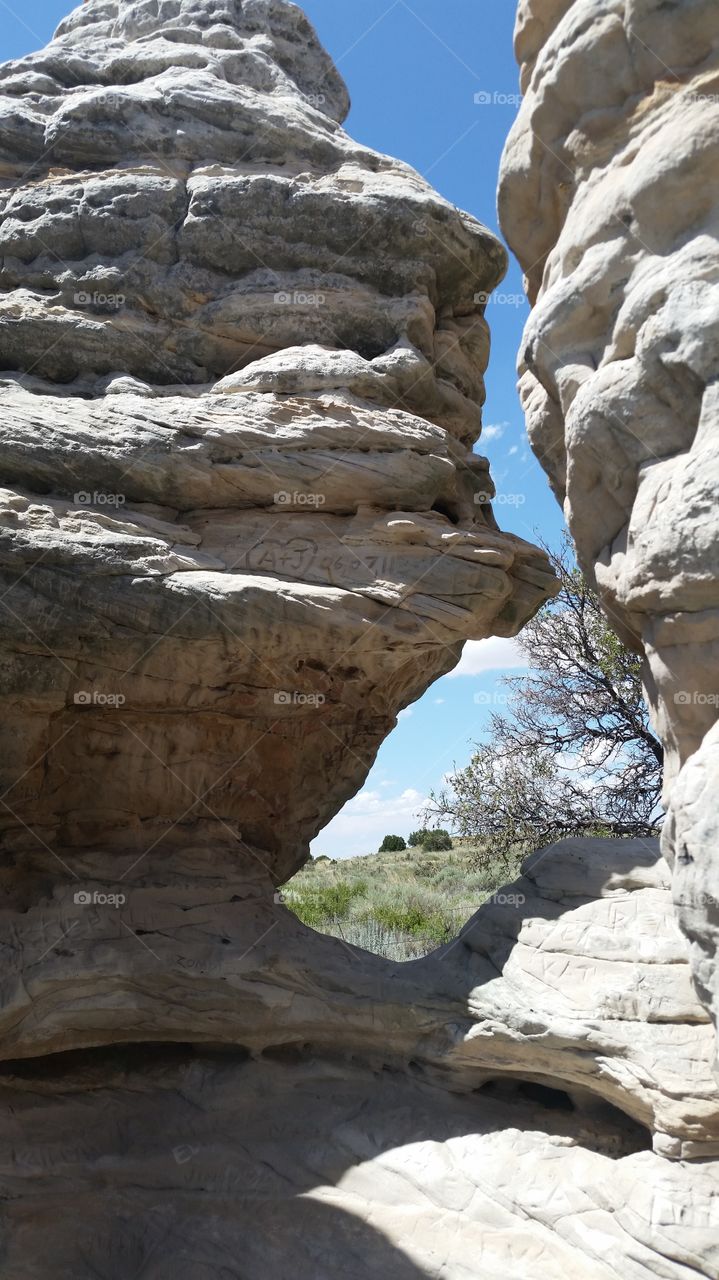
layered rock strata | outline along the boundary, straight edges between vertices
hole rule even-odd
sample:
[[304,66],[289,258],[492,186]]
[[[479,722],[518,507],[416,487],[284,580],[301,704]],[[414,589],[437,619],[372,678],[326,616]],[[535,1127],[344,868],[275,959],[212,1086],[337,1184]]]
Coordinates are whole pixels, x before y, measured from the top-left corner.
[[[28,950],[27,1012],[18,1000],[5,1017],[0,1084],[0,1191],[3,1203],[0,1257],[12,1280],[131,1280],[218,1280],[231,1276],[365,1279],[385,1271],[404,1280],[459,1280],[539,1277],[715,1279],[719,1263],[719,1103],[710,1070],[712,1029],[690,981],[686,947],[673,916],[668,870],[657,849],[638,841],[569,841],[529,858],[522,877],[481,908],[457,941],[419,962],[392,964],[304,929],[283,905],[273,919],[267,897],[222,869],[190,893],[133,886],[125,904],[87,910],[65,903],[62,920],[67,936],[53,963]],[[115,1044],[123,1010],[134,1008],[134,1044]],[[235,939],[254,934],[258,943],[243,954]],[[42,913],[36,909],[28,937],[40,936]]]
[[201,840],[251,855],[280,883],[306,860],[308,842],[361,783],[399,710],[454,664],[468,636],[513,635],[554,586],[544,554],[496,527],[486,460],[471,451],[480,429],[489,336],[481,301],[506,269],[504,250],[484,227],[443,200],[411,169],[356,144],[340,129],[347,93],[302,13],[284,0],[90,0],[63,22],[49,47],[0,71],[2,206],[0,300],[3,430],[2,546],[5,737],[3,840],[18,862],[48,847],[74,870],[73,855],[102,847],[109,879],[124,855],[162,857]]
[[719,993],[715,956],[719,929],[718,721],[719,715],[719,418],[716,377],[719,349],[719,11],[712,0],[552,0],[521,0],[516,36],[524,99],[505,152],[500,192],[502,226],[525,271],[533,308],[522,347],[521,383],[530,439],[564,508],[586,572],[596,579],[614,627],[646,657],[646,688],[667,752],[665,853],[674,866],[674,895],[701,997],[716,1016]]
[[3,763],[1,767],[3,976],[0,1016],[0,1261],[11,1280],[207,1280],[392,1276],[501,1280],[716,1275],[718,1100],[710,1069],[711,1023],[693,988],[659,850],[642,842],[566,844],[533,856],[520,879],[480,909],[455,943],[412,965],[392,964],[304,928],[276,891],[306,859],[310,839],[363,781],[398,712],[455,663],[468,636],[513,635],[555,586],[544,555],[496,526],[487,462],[471,449],[479,433],[488,340],[483,303],[505,268],[502,246],[478,223],[445,202],[411,169],[356,145],[341,129],[347,93],[299,9],[283,0],[89,0],[65,21],[48,49],[0,69],[1,265]]

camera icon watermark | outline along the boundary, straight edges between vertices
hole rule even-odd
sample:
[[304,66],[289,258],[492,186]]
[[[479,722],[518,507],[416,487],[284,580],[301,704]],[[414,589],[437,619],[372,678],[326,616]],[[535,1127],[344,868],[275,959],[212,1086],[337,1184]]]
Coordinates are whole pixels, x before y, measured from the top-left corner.
[[317,508],[323,506],[326,502],[326,495],[318,493],[304,493],[296,491],[292,492],[284,491],[278,491],[273,496],[273,501],[276,506],[298,506],[313,507]]
[[325,305],[327,300],[326,295],[320,292],[314,292],[296,290],[292,292],[284,291],[280,291],[274,294],[274,305],[305,307],[320,307]]
[[91,293],[84,291],[77,291],[73,296],[74,304],[79,307],[90,307],[103,308],[111,310],[119,310],[125,305],[126,296],[122,294],[108,294],[97,291]]
[[522,493],[500,493],[493,495],[485,491],[481,491],[474,494],[474,505],[483,506],[490,504],[506,505],[519,507],[526,503],[526,495]]
[[77,692],[73,696],[73,701],[76,706],[94,706],[115,708],[116,709],[122,707],[126,702],[126,696],[119,693],[106,693],[95,690],[82,690]]
[[680,690],[674,694],[674,703],[677,705],[710,706],[716,707],[719,706],[719,693],[706,693],[695,691]]
[[117,909],[125,905],[127,900],[125,895],[121,893],[104,893],[100,891],[79,890],[74,893],[74,904],[80,906],[110,906]]
[[86,506],[105,506],[118,508],[126,503],[126,495],[118,493],[110,493],[102,491],[78,491],[73,496],[73,501],[75,505]]
[[176,1164],[180,1166],[190,1163],[195,1156],[200,1153],[200,1147],[192,1144],[181,1144],[173,1148],[172,1154]]
[[715,907],[719,905],[719,900],[714,896],[705,892],[700,892],[695,894],[690,894],[680,893],[674,900],[674,905],[684,907],[694,908],[711,907]]
[[473,699],[475,705],[488,706],[505,706],[509,704],[511,696],[509,693],[481,691],[474,694]]
[[498,292],[478,291],[474,296],[474,303],[478,306],[497,305],[519,307],[525,305],[527,301],[526,296],[522,293],[506,293]]
[[322,706],[326,703],[326,695],[319,693],[304,693],[300,691],[288,691],[282,690],[274,692],[274,704],[278,706],[289,707],[311,707],[318,708]]
[[495,90],[481,90],[474,93],[473,98],[475,105],[488,106],[506,106],[519,107],[523,100],[523,95],[516,93],[508,93]]

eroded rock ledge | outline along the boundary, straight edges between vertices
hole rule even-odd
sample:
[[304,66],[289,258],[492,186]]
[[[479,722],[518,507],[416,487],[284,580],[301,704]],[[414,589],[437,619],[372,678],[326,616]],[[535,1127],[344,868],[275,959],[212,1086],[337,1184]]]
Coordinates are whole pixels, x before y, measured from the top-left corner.
[[[226,868],[184,887],[178,870],[162,892],[129,876],[125,904],[78,907],[69,891],[59,905],[66,943],[42,958],[50,912],[34,907],[27,930],[25,979],[4,1012],[0,1093],[7,1153],[0,1163],[4,1235],[1,1257],[13,1280],[107,1277],[194,1280],[239,1274],[327,1279],[337,1272],[364,1280],[382,1266],[404,1280],[443,1277],[526,1280],[528,1261],[540,1280],[570,1274],[588,1280],[615,1280],[617,1275],[714,1278],[719,1261],[719,1101],[710,1071],[712,1028],[691,984],[685,943],[674,920],[666,866],[656,848],[639,841],[570,841],[529,858],[522,877],[479,910],[456,942],[422,961],[394,965],[303,928],[260,882],[233,881]],[[71,1234],[62,1221],[79,1201],[83,1215]],[[86,893],[99,889],[87,870]]]
[[340,129],[347,93],[300,10],[282,0],[90,0],[63,22],[50,47],[0,69],[2,196],[0,306],[3,421],[1,531],[5,711],[4,842],[20,860],[43,844],[73,870],[75,852],[105,847],[110,877],[114,858],[233,839],[280,883],[306,859],[309,840],[359,787],[399,710],[455,664],[466,638],[514,634],[555,586],[543,553],[495,525],[487,462],[471,450],[480,430],[489,339],[483,300],[505,271],[505,251],[485,227],[445,202],[410,168],[357,145]]
[[694,976],[706,1004],[716,1017],[719,926],[719,737],[719,534],[717,515],[719,418],[716,380],[719,349],[719,8],[710,0],[521,0],[516,37],[525,97],[504,157],[499,204],[503,227],[526,272],[529,294],[535,305],[525,332],[520,380],[530,438],[565,509],[585,570],[596,579],[613,623],[646,658],[646,688],[667,755],[665,853],[674,866],[674,892],[682,927],[690,942]]
[[394,965],[303,928],[275,891],[306,859],[309,841],[362,782],[399,711],[456,662],[466,638],[514,634],[555,587],[543,553],[496,527],[487,462],[476,453],[489,340],[483,304],[505,269],[504,250],[484,227],[443,200],[410,168],[356,145],[342,130],[347,92],[299,9],[283,0],[89,0],[66,20],[48,49],[0,69],[0,357],[2,497],[2,1005],[0,1009],[0,1261],[13,1280],[209,1280],[391,1276],[495,1280],[626,1277],[716,1275],[718,1100],[710,1069],[711,1023],[693,988],[658,849],[639,843],[565,845],[534,855],[519,881],[482,908],[453,945],[413,965]]

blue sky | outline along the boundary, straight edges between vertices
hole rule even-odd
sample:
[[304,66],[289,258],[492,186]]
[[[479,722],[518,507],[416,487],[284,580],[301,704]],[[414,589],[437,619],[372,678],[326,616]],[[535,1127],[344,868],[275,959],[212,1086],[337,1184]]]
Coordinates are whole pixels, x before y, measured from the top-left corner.
[[[348,83],[353,105],[346,128],[359,141],[414,165],[448,200],[466,209],[497,231],[495,195],[500,154],[517,108],[518,77],[512,49],[513,0],[482,4],[472,0],[306,0],[301,4]],[[493,640],[468,645],[459,669],[433,686],[402,718],[383,748],[364,787],[317,839],[312,851],[338,857],[373,852],[387,831],[405,835],[415,827],[422,800],[456,764],[466,764],[473,742],[481,737],[490,711],[501,704],[501,676],[521,659],[513,642]],[[492,356],[488,374],[484,432],[479,451],[489,456],[500,499],[494,510],[502,527],[535,541],[539,532],[552,546],[558,546],[563,520],[543,473],[528,448],[516,387],[515,359],[528,309],[524,302],[520,272],[515,262],[486,312],[492,329]],[[19,56],[47,43],[59,21],[73,8],[72,0],[35,0],[31,6],[15,0],[0,0],[2,15],[1,60]]]

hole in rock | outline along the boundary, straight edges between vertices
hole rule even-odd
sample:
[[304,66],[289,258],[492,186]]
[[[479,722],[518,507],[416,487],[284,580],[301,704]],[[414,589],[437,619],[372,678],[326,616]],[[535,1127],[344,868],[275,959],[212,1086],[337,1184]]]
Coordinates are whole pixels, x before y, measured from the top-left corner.
[[573,1087],[563,1088],[558,1082],[552,1085],[536,1080],[505,1076],[492,1079],[476,1090],[476,1095],[491,1102],[496,1109],[497,1128],[518,1124],[523,1129],[535,1128],[552,1135],[573,1138],[578,1145],[612,1158],[619,1158],[645,1150],[652,1150],[652,1135],[645,1126],[616,1106],[585,1089]]
[[306,1044],[296,1042],[269,1046],[262,1051],[262,1058],[283,1064],[293,1065],[303,1061],[309,1048]]
[[[487,866],[477,866],[476,849],[440,830],[432,831],[431,848],[390,837],[390,846],[345,858],[335,849],[335,838],[330,830],[325,847],[281,888],[284,906],[314,931],[394,963],[414,962],[453,944],[472,916],[490,895],[517,880],[522,852]],[[401,720],[382,746],[382,752],[413,751],[414,720]],[[516,919],[521,921],[521,901],[516,899]],[[370,788],[369,803],[374,803],[374,791]],[[392,817],[388,819],[387,830],[392,831]]]
[[69,1084],[77,1077],[82,1076],[83,1087],[107,1085],[126,1074],[161,1072],[184,1067],[194,1059],[232,1056],[233,1062],[245,1062],[252,1056],[249,1049],[241,1045],[209,1045],[187,1042],[164,1042],[149,1041],[107,1045],[66,1050],[30,1058],[0,1061],[0,1083],[17,1081],[61,1084],[64,1078]]
[[451,521],[455,525],[459,523],[459,516],[456,503],[451,502],[448,500],[436,500],[430,510],[444,516]]
[[486,1095],[502,1097],[505,1101],[517,1097],[545,1108],[556,1111],[573,1112],[576,1108],[569,1094],[562,1090],[532,1081],[497,1079],[488,1082],[477,1091]]

